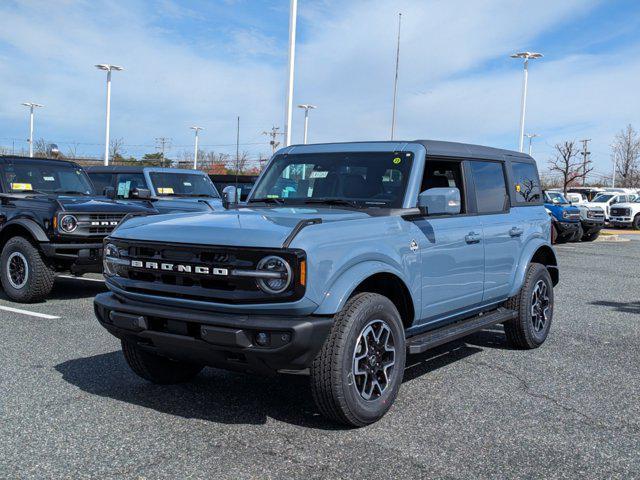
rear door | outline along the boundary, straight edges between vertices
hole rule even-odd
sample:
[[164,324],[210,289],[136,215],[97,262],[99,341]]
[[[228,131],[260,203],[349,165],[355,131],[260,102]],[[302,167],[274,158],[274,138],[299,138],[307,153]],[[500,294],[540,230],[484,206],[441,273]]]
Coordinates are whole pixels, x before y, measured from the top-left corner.
[[507,189],[505,166],[503,162],[484,160],[471,160],[468,164],[473,181],[476,209],[484,237],[484,286],[483,303],[505,298],[510,290],[520,252],[522,248],[522,237],[524,233],[524,228],[510,212],[510,199]]

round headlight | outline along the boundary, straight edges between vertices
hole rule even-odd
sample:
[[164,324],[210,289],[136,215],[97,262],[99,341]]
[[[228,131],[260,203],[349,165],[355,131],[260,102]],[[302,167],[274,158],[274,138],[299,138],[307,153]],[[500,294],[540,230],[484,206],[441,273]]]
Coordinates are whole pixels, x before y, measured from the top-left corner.
[[77,229],[77,218],[73,215],[64,215],[60,220],[59,225],[61,230],[67,233],[71,233]]
[[267,256],[258,262],[257,270],[263,273],[273,274],[271,278],[260,278],[256,281],[260,289],[267,293],[274,294],[278,294],[283,292],[290,286],[292,278],[292,273],[290,265],[283,259],[277,256]]
[[113,276],[117,275],[117,270],[119,255],[118,249],[115,245],[111,244],[107,244],[104,248],[103,257],[103,266],[104,274],[108,276]]

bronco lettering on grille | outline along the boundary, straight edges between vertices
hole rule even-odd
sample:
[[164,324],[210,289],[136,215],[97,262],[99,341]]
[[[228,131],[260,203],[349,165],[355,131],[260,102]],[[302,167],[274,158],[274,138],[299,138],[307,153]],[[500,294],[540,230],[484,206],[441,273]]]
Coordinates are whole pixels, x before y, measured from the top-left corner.
[[131,267],[152,270],[157,270],[182,273],[192,273],[204,275],[228,276],[228,269],[222,268],[217,268],[201,265],[189,265],[166,263],[162,263],[150,261],[131,260],[130,263]]

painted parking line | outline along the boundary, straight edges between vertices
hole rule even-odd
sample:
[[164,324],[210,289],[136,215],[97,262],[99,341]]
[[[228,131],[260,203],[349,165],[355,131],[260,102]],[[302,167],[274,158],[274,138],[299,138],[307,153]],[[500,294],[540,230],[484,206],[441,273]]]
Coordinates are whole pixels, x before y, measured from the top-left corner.
[[78,277],[70,275],[58,275],[57,278],[73,279],[76,280],[94,282],[104,283],[104,279],[98,279],[90,278]]
[[0,306],[0,310],[9,312],[14,313],[30,316],[46,319],[58,319],[61,317],[52,315],[35,312],[3,306]]

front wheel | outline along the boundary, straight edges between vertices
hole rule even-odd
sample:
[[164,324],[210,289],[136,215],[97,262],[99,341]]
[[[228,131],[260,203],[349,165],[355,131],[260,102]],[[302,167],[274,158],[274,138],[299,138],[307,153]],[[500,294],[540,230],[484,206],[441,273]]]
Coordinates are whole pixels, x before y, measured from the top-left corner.
[[340,313],[336,314],[331,332],[311,367],[311,387],[314,400],[320,412],[326,417],[344,424],[359,427],[373,423],[386,414],[397,396],[403,376],[406,356],[404,330],[400,316],[394,304],[387,297],[372,293],[359,293],[350,299]]
[[13,301],[24,303],[43,301],[49,294],[53,287],[55,277],[55,273],[44,260],[40,252],[30,241],[23,237],[14,237],[6,243],[0,256],[0,279],[6,295]]
[[599,237],[600,233],[601,232],[597,231],[595,232],[583,235],[582,240],[582,241],[587,242],[591,242],[595,240]]
[[530,263],[525,276],[525,281],[518,294],[511,298],[505,303],[505,307],[517,311],[517,318],[504,323],[504,327],[508,342],[515,348],[526,349],[536,348],[543,344],[548,335],[552,321],[554,305],[553,284],[547,268],[543,265],[538,263]]
[[638,230],[640,230],[640,213],[639,212],[634,218],[632,225],[633,229]]

